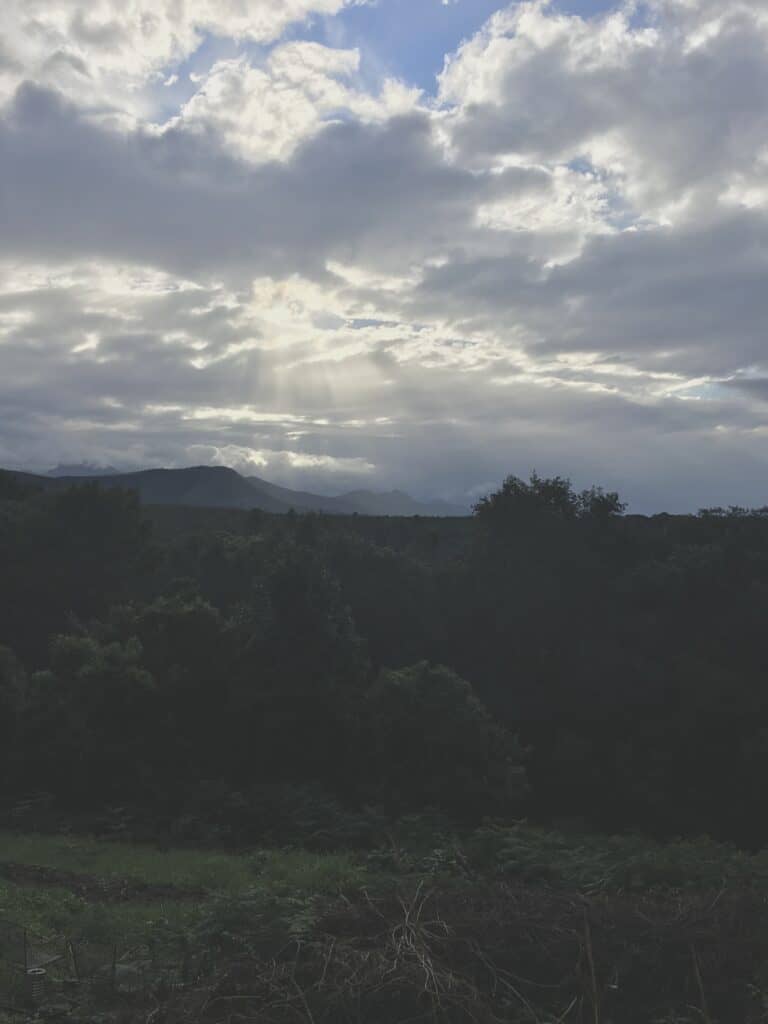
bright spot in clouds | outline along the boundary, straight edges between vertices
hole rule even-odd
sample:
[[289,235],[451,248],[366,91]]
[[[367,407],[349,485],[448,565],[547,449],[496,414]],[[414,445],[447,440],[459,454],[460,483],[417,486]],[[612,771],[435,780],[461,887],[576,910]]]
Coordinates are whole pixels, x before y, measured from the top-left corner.
[[0,464],[34,469],[87,460],[126,467],[204,462],[234,466],[286,484],[336,491],[361,484],[468,501],[508,472],[561,473],[619,488],[637,509],[690,509],[702,504],[765,504],[768,418],[768,298],[768,14],[753,0],[651,0],[643,4],[591,0],[496,2],[304,0],[5,0],[0,18]]

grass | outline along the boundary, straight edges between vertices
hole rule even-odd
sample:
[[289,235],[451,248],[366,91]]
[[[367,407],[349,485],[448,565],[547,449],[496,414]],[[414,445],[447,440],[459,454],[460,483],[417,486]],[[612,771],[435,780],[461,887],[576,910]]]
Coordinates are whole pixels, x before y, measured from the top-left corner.
[[318,854],[302,850],[275,851],[270,850],[259,852],[250,858],[251,869],[257,873],[257,888],[276,896],[294,894],[301,896],[322,895],[334,895],[342,891],[355,890],[379,880],[381,876],[371,873],[360,860],[347,853]]
[[[198,899],[171,900],[168,893],[136,895],[133,902],[109,903],[107,911],[128,934],[136,931],[162,906],[167,905],[166,918],[185,922],[205,901],[205,895],[237,899],[246,893],[264,898],[323,897],[369,889],[381,891],[394,876],[434,877],[439,874],[461,878],[451,850],[433,851],[442,856],[418,857],[403,851],[396,866],[390,858],[350,853],[318,853],[300,849],[260,849],[239,854],[193,849],[157,849],[149,845],[97,840],[89,837],[58,836],[0,831],[0,861],[52,869],[93,879],[111,879],[203,891]],[[584,893],[619,891],[749,889],[768,891],[768,853],[750,855],[708,840],[656,844],[640,837],[570,836],[525,825],[482,829],[464,843],[465,860],[482,876],[559,886]],[[68,925],[99,901],[91,892],[86,900],[68,889],[65,880],[59,885],[16,884],[0,879],[0,918],[22,921],[47,933]]]
[[0,920],[22,926],[43,939],[73,938],[96,942],[114,941],[121,945],[139,942],[153,929],[159,928],[183,931],[194,921],[200,910],[201,904],[181,901],[110,903],[97,903],[87,901],[63,888],[52,886],[28,886],[0,881]]
[[[32,946],[65,953],[65,964],[71,964],[66,944],[73,943],[83,956],[98,957],[105,964],[110,963],[113,949],[130,958],[132,949],[148,951],[159,962],[179,964],[182,949],[215,947],[230,927],[234,933],[261,930],[266,945],[288,941],[296,931],[313,924],[315,902],[349,893],[354,895],[377,876],[352,854],[322,854],[299,850],[259,850],[238,855],[191,849],[157,849],[147,845],[101,841],[90,838],[4,832],[0,834],[0,862],[52,870],[43,883],[32,870],[22,882],[0,878],[0,933],[4,922],[28,930]],[[0,1013],[4,996],[10,1002],[18,980],[11,965],[0,960]],[[188,893],[181,899],[166,887],[183,887]],[[138,885],[162,886],[143,895]],[[120,883],[103,889],[99,881]]]
[[[237,854],[102,841],[78,837],[0,832],[0,860],[67,873],[45,885],[0,881],[0,919],[20,924],[55,944],[69,938],[98,954],[115,946],[130,959],[137,949],[155,951],[157,964],[178,963],[180,947],[206,959],[210,970],[177,998],[193,1002],[173,1007],[178,1019],[190,1023],[200,1018],[192,1004],[199,997],[214,1021],[227,1021],[234,1002],[252,1017],[282,1023],[312,1019],[318,1024],[357,1019],[380,1022],[424,1017],[447,1023],[502,1020],[531,1024],[621,1021],[626,1024],[737,1020],[759,1024],[768,1019],[768,947],[768,856],[746,854],[706,840],[658,845],[637,837],[568,836],[523,825],[483,829],[460,844],[432,833],[443,845],[426,856],[418,843],[398,852],[393,866],[379,850],[375,855],[263,849]],[[99,878],[206,890],[179,900],[158,889],[152,897],[116,886],[127,898],[100,898],[98,887],[72,891],[72,874],[91,880]],[[147,1006],[142,1003],[131,1020],[145,1021]]]
[[206,890],[199,897],[176,899],[169,894],[153,899],[149,896],[124,901],[102,900],[89,892],[86,897],[70,890],[65,876],[59,884],[20,884],[0,878],[0,920],[22,926],[44,939],[74,938],[91,942],[113,942],[123,947],[138,944],[159,933],[182,934],[191,931],[222,898],[235,903],[298,901],[337,896],[375,883],[382,876],[368,870],[361,860],[350,854],[322,854],[299,850],[260,850],[239,855],[184,849],[159,850],[146,845],[101,841],[90,838],[2,832],[0,836],[0,861],[45,868],[93,879],[116,879],[156,885]]
[[132,879],[152,884],[209,889],[234,893],[252,884],[254,875],[251,861],[248,857],[216,852],[183,849],[161,850],[150,846],[97,840],[86,837],[53,836],[2,831],[0,835],[0,861],[47,867],[79,874],[103,877]]

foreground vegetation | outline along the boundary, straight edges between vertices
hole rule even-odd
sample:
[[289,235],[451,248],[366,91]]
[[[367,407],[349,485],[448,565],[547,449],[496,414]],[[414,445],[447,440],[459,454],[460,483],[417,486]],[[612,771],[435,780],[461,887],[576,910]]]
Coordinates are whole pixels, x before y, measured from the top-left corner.
[[[226,855],[210,850],[170,849],[84,838],[2,833],[0,868],[0,922],[14,921],[30,929],[30,943],[73,944],[81,964],[91,958],[96,968],[74,985],[69,961],[52,968],[39,1012],[64,1019],[221,1021],[392,1022],[404,1021],[623,1022],[765,1021],[768,1010],[768,859],[707,841],[656,844],[634,837],[569,836],[524,825],[488,826],[470,834],[435,836],[430,826],[412,820],[396,824],[387,846],[372,851],[325,854],[300,850],[256,850]],[[23,992],[6,988],[4,999],[23,1008]]]

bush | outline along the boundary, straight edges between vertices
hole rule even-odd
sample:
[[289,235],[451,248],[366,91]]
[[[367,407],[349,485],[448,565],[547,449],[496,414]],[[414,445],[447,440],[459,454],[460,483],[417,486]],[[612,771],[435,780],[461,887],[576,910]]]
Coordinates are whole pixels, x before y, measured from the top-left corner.
[[364,745],[359,756],[378,800],[399,813],[431,807],[470,818],[494,811],[511,811],[525,794],[525,774],[522,766],[523,752],[511,736],[495,724],[466,681],[447,668],[422,662],[398,671],[383,671],[368,696],[363,732]]
[[747,886],[768,890],[768,854],[749,855],[727,844],[717,843],[707,838],[658,844],[639,836],[567,835],[521,824],[510,827],[484,826],[472,835],[465,847],[470,863],[479,869],[527,881],[543,881],[588,892],[608,891],[699,890],[735,889]]

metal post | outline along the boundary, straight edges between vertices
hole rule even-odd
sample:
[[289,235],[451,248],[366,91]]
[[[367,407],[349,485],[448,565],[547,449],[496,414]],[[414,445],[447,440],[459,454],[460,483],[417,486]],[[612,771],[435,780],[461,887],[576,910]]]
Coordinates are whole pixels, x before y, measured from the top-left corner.
[[43,968],[29,968],[26,972],[27,983],[29,998],[33,1006],[38,1006],[44,1001],[45,995],[45,988],[47,971]]

